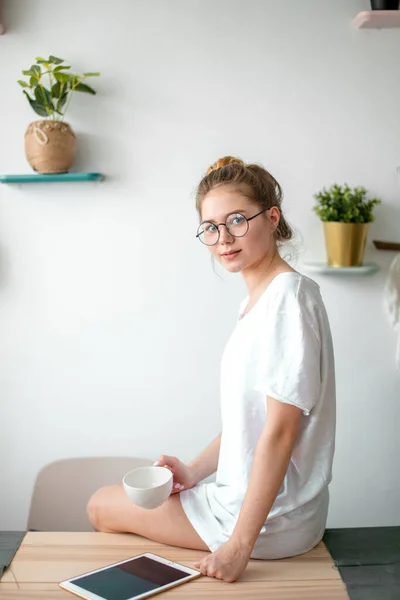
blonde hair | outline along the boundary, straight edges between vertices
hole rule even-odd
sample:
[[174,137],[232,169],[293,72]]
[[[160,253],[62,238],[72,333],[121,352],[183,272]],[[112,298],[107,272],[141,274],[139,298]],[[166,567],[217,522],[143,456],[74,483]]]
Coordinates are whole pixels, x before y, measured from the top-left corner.
[[262,167],[256,164],[247,164],[238,158],[227,156],[217,160],[214,164],[209,167],[205,175],[199,184],[196,195],[196,207],[200,216],[202,203],[207,194],[213,189],[224,186],[229,186],[239,190],[245,196],[259,205],[261,209],[268,209],[274,206],[278,207],[280,211],[280,221],[274,232],[275,240],[281,242],[292,239],[293,235],[292,229],[282,214],[281,204],[283,195],[280,185],[270,173]]

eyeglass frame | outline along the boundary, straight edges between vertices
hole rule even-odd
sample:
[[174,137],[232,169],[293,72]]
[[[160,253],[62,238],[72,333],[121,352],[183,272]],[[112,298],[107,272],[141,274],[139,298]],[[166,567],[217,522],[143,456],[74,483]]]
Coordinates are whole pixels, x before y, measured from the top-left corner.
[[[200,223],[199,227],[205,223],[210,223],[216,227],[218,232],[218,237],[216,241],[212,244],[205,244],[200,238],[204,231],[196,234],[196,238],[198,238],[201,243],[207,246],[211,246],[215,245],[219,242],[220,236],[220,231],[219,227],[223,225],[231,236],[235,238],[240,238],[245,236],[248,232],[249,228],[248,224],[251,220],[273,207],[271,207],[267,209],[264,209],[255,215],[251,217],[247,218],[246,216],[239,212],[234,211],[228,214],[226,218],[225,223],[212,223],[212,221],[206,220]],[[237,236],[231,233],[226,223],[226,222],[231,215],[240,215],[246,220],[247,224],[247,229],[245,233],[241,235]]]

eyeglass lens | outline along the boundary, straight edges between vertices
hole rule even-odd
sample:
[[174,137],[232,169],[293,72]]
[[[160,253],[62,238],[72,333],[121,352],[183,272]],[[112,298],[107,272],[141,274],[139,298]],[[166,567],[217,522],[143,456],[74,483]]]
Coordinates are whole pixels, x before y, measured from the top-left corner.
[[[233,237],[241,237],[245,235],[248,229],[248,221],[242,214],[236,213],[228,216],[225,223],[226,228]],[[213,245],[217,243],[220,235],[219,228],[222,225],[217,225],[211,222],[204,222],[198,227],[197,237],[199,237],[200,241],[207,245]]]

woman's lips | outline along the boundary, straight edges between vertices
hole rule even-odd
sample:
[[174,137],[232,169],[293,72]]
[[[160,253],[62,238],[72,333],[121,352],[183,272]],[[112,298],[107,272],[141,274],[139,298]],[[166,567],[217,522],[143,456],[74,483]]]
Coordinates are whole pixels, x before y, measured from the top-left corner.
[[236,251],[227,253],[223,253],[222,256],[223,258],[227,260],[231,260],[233,259],[239,254],[241,250]]

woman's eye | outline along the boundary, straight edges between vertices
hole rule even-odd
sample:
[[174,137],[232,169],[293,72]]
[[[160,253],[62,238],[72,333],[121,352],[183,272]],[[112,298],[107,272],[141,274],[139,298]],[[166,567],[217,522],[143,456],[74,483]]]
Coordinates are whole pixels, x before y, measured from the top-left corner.
[[204,229],[207,233],[213,233],[217,231],[217,229],[215,225],[210,223],[209,224],[205,224]]
[[239,225],[243,223],[244,219],[245,218],[241,215],[237,215],[232,218],[232,223],[235,225]]

